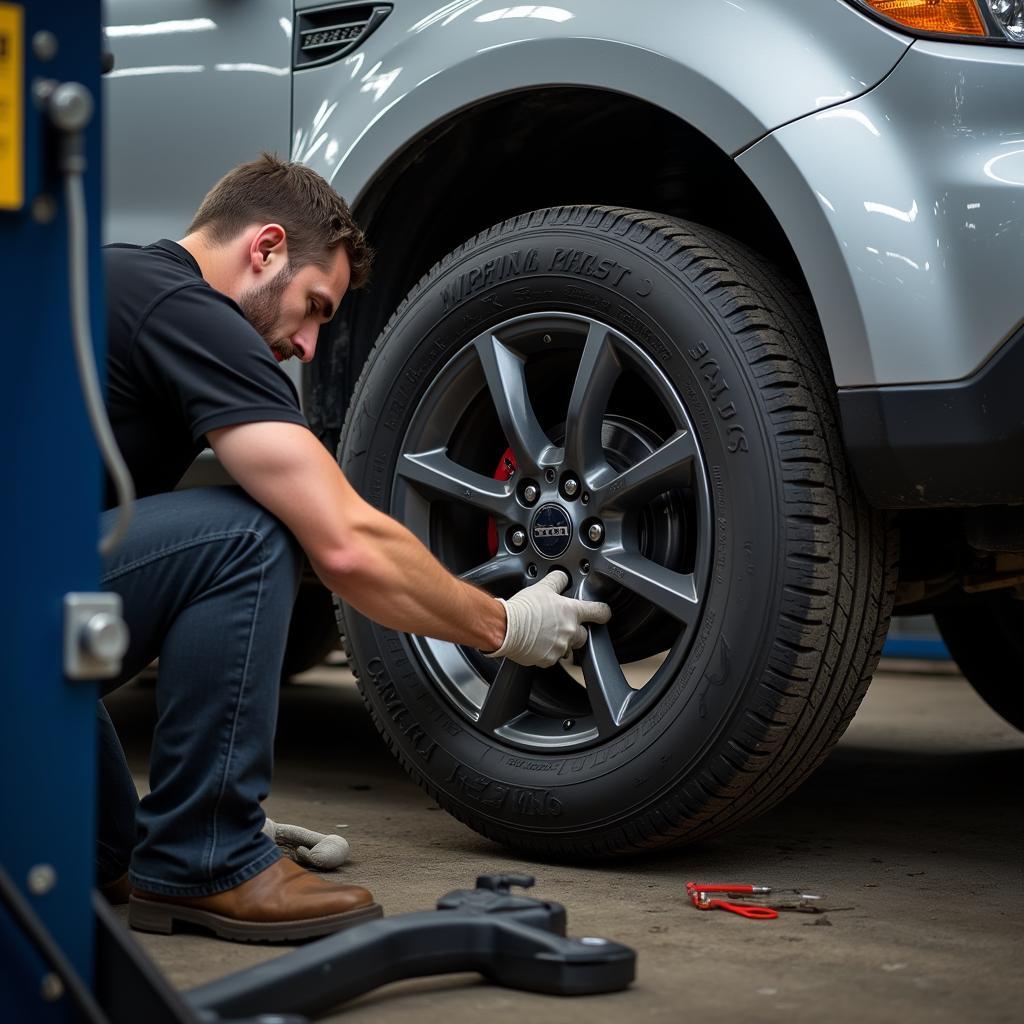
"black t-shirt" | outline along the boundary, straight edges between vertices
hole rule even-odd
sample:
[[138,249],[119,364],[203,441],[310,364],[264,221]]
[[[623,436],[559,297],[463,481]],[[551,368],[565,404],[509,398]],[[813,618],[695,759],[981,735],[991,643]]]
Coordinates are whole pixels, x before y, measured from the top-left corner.
[[[147,246],[113,245],[105,247],[108,324],[108,374],[107,407],[114,432],[140,497],[172,490],[206,443],[204,434],[212,429],[254,421],[282,421],[305,425],[294,384],[278,364],[267,345],[233,300],[207,285],[192,254],[173,241],[163,240]],[[105,508],[115,504],[111,484],[107,481]]]

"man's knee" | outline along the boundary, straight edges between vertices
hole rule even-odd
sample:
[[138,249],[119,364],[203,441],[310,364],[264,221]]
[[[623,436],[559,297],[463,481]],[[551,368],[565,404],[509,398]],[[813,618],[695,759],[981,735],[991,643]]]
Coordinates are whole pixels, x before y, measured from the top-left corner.
[[239,487],[212,488],[220,493],[207,495],[217,507],[216,514],[236,529],[242,529],[251,539],[251,552],[269,570],[285,579],[293,579],[296,587],[302,569],[304,554],[297,540],[282,522],[260,505]]
[[143,498],[136,502],[136,514],[126,541],[104,565],[104,584],[137,570],[147,578],[157,573],[146,585],[147,589],[171,578],[181,578],[181,585],[174,588],[174,594],[202,585],[222,573],[236,574],[245,567],[258,568],[261,574],[269,574],[280,588],[297,586],[303,562],[302,550],[289,530],[238,486],[217,486],[184,490]]

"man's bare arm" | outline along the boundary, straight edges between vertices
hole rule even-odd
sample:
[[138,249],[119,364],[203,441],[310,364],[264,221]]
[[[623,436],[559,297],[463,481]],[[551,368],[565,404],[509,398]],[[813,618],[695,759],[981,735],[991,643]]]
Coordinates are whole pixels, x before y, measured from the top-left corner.
[[502,645],[507,630],[504,606],[485,592],[452,576],[404,526],[371,506],[357,494],[321,443],[303,426],[279,422],[255,422],[209,431],[207,440],[227,470],[253,499],[282,521],[296,537],[324,585],[367,616],[388,627],[494,651]]

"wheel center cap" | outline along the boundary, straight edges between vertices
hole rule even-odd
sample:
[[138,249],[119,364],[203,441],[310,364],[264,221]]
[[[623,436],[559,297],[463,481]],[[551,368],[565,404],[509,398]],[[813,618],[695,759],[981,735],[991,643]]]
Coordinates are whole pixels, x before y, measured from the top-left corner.
[[534,515],[530,531],[533,546],[544,557],[553,559],[561,555],[569,546],[572,533],[572,524],[569,516],[560,505],[549,503],[540,507]]

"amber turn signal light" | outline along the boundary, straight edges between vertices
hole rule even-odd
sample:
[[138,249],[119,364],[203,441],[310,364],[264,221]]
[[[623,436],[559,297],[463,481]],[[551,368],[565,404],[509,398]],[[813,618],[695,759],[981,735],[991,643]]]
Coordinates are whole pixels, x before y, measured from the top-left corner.
[[947,34],[986,36],[987,30],[974,0],[861,0],[864,5],[892,21],[919,31]]

